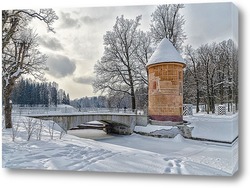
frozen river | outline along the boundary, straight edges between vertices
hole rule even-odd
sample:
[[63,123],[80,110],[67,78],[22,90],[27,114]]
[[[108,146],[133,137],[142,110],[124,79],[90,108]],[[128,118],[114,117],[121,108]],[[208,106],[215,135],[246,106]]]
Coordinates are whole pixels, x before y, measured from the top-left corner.
[[233,144],[224,144],[211,142],[201,141],[197,141],[186,139],[179,135],[172,139],[168,138],[159,138],[135,134],[122,136],[122,135],[111,136],[100,130],[78,130],[74,132],[72,131],[68,133],[79,137],[86,138],[94,139],[99,142],[112,144],[129,148],[151,152],[166,155],[169,157],[176,158],[183,160],[197,163],[209,166],[226,172],[231,173],[237,170],[238,166],[238,140]]

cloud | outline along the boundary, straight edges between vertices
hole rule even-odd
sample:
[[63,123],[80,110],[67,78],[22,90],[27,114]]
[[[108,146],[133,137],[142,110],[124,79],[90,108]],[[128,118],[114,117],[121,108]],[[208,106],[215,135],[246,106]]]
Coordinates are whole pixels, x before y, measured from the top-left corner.
[[215,42],[224,38],[228,38],[232,37],[232,19],[231,21],[232,15],[232,10],[231,5],[233,4],[227,3],[203,3],[201,4],[187,4],[183,10],[182,10],[185,15],[186,22],[185,25],[185,29],[188,36],[188,42],[192,44],[197,47],[202,44],[208,43]]
[[58,18],[61,19],[61,23],[62,21],[61,26],[63,28],[68,28],[79,27],[78,22],[78,20],[76,19],[71,18],[71,14],[69,13],[68,13],[61,12],[61,16]]
[[49,38],[44,35],[44,36],[39,38],[39,43],[43,46],[50,49],[55,51],[59,50],[63,50],[63,47],[59,40],[55,38]]
[[[98,41],[101,45],[102,44],[100,40],[101,37],[99,36],[87,35],[87,34],[84,36],[78,36],[74,38],[72,36],[72,48],[74,51],[74,53],[79,55],[79,57],[86,59],[86,61],[92,62],[100,55],[99,52],[99,46]],[[92,31],[93,34],[96,31]]]
[[74,61],[69,59],[68,57],[60,55],[49,55],[49,57],[47,61],[47,65],[49,69],[49,71],[47,73],[54,77],[59,78],[66,77],[64,76],[72,75],[76,68],[75,62]]
[[89,25],[94,24],[100,22],[104,21],[103,20],[103,18],[99,17],[101,18],[97,18],[88,16],[84,16],[79,19],[84,23]]
[[91,85],[95,78],[93,77],[95,76],[90,75],[89,76],[85,76],[75,77],[73,79],[75,82],[87,85]]

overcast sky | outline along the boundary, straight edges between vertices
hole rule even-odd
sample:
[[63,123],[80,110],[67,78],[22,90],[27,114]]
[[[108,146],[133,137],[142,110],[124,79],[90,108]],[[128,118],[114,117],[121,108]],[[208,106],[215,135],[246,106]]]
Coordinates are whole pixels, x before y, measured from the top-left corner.
[[[54,81],[58,83],[60,88],[64,89],[69,94],[71,99],[79,98],[85,96],[89,96],[98,95],[93,93],[93,89],[91,84],[94,78],[94,64],[102,57],[104,49],[103,42],[103,35],[105,35],[106,31],[110,31],[115,23],[116,17],[122,15],[126,18],[134,19],[137,15],[142,15],[142,19],[140,29],[145,31],[149,30],[151,15],[157,6],[134,6],[108,7],[80,8],[54,9],[60,19],[55,22],[54,26],[56,33],[47,33],[46,28],[41,22],[35,22],[31,24],[40,36],[40,49],[49,56],[48,63],[49,70],[46,74],[47,81]],[[237,15],[230,3],[210,3],[208,4],[186,4],[184,9],[181,10],[181,14],[183,14],[186,21],[184,29],[188,38],[185,43],[191,45],[196,48],[205,43],[218,42],[232,38],[238,41],[237,34],[238,34],[236,24],[237,20],[235,15]]]

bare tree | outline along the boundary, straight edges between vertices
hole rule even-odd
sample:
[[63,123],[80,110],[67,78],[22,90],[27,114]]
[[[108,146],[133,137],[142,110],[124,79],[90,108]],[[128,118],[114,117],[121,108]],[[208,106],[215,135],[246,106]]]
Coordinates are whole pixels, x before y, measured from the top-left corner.
[[37,122],[36,128],[35,132],[36,130],[36,134],[37,140],[41,140],[43,128],[43,123],[41,119],[40,119],[38,124]]
[[176,48],[177,50],[181,50],[182,45],[184,41],[186,38],[186,36],[184,32],[183,27],[185,23],[184,17],[180,14],[180,9],[184,8],[184,4],[171,4],[167,5],[158,5],[155,11],[151,16],[152,17],[151,24],[151,30],[154,41],[157,43],[163,39],[164,38],[168,38],[173,44]]
[[115,108],[118,112],[119,111],[125,107],[127,108],[131,108],[130,95],[126,94],[128,93],[114,91],[110,91],[108,94],[107,99],[107,104],[109,109],[110,107],[110,111],[114,110]]
[[12,130],[12,136],[11,134],[12,138],[13,143],[14,142],[16,137],[17,137],[17,136],[19,132],[20,125],[18,121],[17,123],[13,125]]
[[213,98],[214,90],[210,88],[213,88],[213,80],[215,71],[214,67],[211,66],[211,49],[209,45],[207,43],[206,45],[202,45],[197,51],[199,60],[200,61],[203,68],[204,68],[203,77],[204,75],[202,85],[206,86],[205,87],[206,99],[207,108],[206,110],[209,115],[210,110],[211,111],[213,111],[213,114],[215,109],[214,110]]
[[228,43],[231,44],[231,60],[232,64],[231,68],[232,72],[231,75],[232,73],[232,100],[233,102],[236,106],[236,110],[238,110],[238,86],[239,82],[238,78],[239,70],[238,63],[239,65],[239,59],[238,46],[231,40],[229,40]]
[[35,127],[37,121],[31,118],[26,118],[23,122],[24,127],[27,133],[27,140],[28,142],[36,129],[36,125]]
[[22,10],[3,10],[2,13],[2,52],[4,49],[18,31],[23,30],[27,27],[28,24],[30,20],[34,18],[40,20],[46,24],[49,32],[50,31],[55,32],[53,27],[52,26],[55,20],[59,19],[58,18],[54,10],[52,9],[41,9],[37,11],[29,9],[24,10],[20,9]]
[[2,13],[2,80],[3,94],[5,122],[5,128],[11,128],[12,126],[11,115],[12,107],[10,103],[10,97],[14,87],[16,81],[21,75],[26,74],[30,74],[37,78],[43,78],[43,72],[46,68],[45,63],[47,59],[46,55],[41,54],[41,52],[37,49],[38,45],[37,40],[37,35],[30,29],[28,29],[28,24],[34,17],[46,23],[49,31],[55,32],[53,31],[55,30],[51,27],[54,21],[58,18],[55,13],[52,9],[42,9],[37,12],[33,10],[3,10]]
[[5,124],[6,128],[11,128],[11,112],[12,108],[10,102],[10,97],[15,85],[16,81],[21,75],[26,74],[30,74],[37,78],[43,78],[43,73],[42,71],[46,69],[46,64],[47,56],[43,54],[37,50],[37,36],[31,30],[27,30],[17,34],[15,39],[12,39],[5,49],[2,55],[3,62],[2,65],[2,71],[3,93],[4,104],[5,120]]
[[105,49],[104,54],[100,61],[99,60],[95,66],[96,79],[93,84],[94,90],[95,92],[99,91],[108,93],[112,91],[125,93],[131,96],[131,102],[132,110],[136,109],[135,88],[139,84],[141,80],[141,76],[137,74],[136,70],[138,69],[138,63],[135,59],[136,52],[140,44],[139,40],[139,33],[137,28],[140,24],[141,16],[139,16],[134,20],[125,19],[123,15],[122,17],[117,17],[116,22],[114,26],[112,31],[107,31],[104,37],[104,41]]
[[151,33],[150,32],[146,32],[140,31],[139,34],[139,45],[136,51],[135,52],[135,58],[138,63],[138,68],[135,70],[137,75],[140,75],[141,81],[140,81],[141,83],[140,84],[147,86],[148,84],[148,80],[147,76],[146,65],[148,61],[152,54],[153,54],[154,50]]
[[218,80],[217,84],[220,102],[222,105],[226,101],[228,105],[228,111],[232,111],[232,103],[235,103],[237,107],[237,103],[238,87],[238,51],[236,47],[236,46],[232,40],[226,40],[228,41],[223,41],[219,43],[217,49],[216,48],[218,62],[219,66],[217,66],[218,76]]
[[189,46],[186,49],[186,57],[187,67],[185,73],[185,83],[184,90],[185,88],[184,101],[188,100],[192,102],[195,100],[189,100],[193,95],[197,96],[195,98],[197,109],[201,99],[206,105],[207,114],[210,112],[215,113],[215,104],[228,104],[228,111],[231,111],[233,102],[237,107],[238,97],[238,50],[236,46],[230,38],[229,40],[218,43],[206,44],[201,46],[195,50]]
[[60,131],[59,138],[59,139],[63,139],[61,138],[67,133],[66,130],[67,132],[66,123],[62,122],[60,126],[60,130],[59,133]]
[[[200,111],[199,106],[200,102],[201,86],[200,88],[201,82],[201,66],[199,61],[198,60],[196,51],[191,46],[187,45],[189,46],[186,46],[185,51],[187,66],[188,71],[191,75],[194,81],[194,87],[196,99],[196,113],[198,113]],[[192,82],[192,80],[190,79],[188,79],[188,82]]]
[[53,121],[54,122],[50,122],[48,126],[48,129],[50,137],[52,140],[54,137],[54,132],[55,124],[57,124]]

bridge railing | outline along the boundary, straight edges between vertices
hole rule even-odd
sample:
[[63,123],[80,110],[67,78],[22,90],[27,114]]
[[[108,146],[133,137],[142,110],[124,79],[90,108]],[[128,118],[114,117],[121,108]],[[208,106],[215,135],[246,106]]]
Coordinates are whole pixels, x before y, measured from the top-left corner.
[[78,109],[71,107],[23,107],[13,106],[12,110],[12,114],[15,115],[23,115],[42,114],[65,114],[73,114],[81,112],[84,113],[118,113],[125,114],[123,113],[130,114],[134,114],[143,115],[146,113],[142,110],[136,110],[120,108],[82,108]]
[[39,114],[54,114],[69,113],[73,113],[77,112],[77,110],[73,108],[63,107],[65,108],[51,107],[19,107],[13,106],[12,110],[12,114],[17,115],[22,115]]
[[94,107],[90,108],[84,108],[78,109],[78,111],[83,112],[88,112],[92,113],[90,112],[106,113],[135,113],[131,110],[133,109],[116,108],[97,108]]

